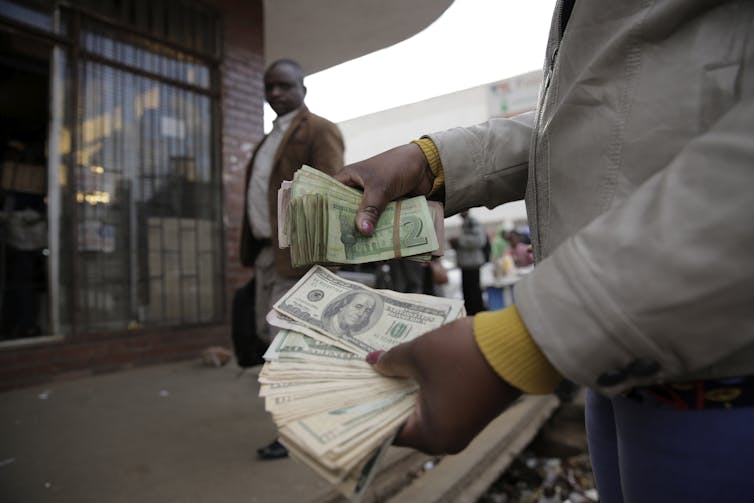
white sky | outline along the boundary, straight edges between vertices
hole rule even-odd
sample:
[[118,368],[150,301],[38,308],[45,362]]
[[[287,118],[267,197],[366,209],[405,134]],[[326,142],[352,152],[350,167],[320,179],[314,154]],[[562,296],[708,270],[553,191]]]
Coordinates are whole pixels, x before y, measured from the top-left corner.
[[[455,0],[445,13],[425,30],[406,40],[384,49],[307,76],[304,83],[308,89],[306,103],[312,111],[333,121],[338,122],[500,80],[541,68],[544,57],[545,46],[555,0]],[[265,104],[265,131],[269,131],[275,113]]]

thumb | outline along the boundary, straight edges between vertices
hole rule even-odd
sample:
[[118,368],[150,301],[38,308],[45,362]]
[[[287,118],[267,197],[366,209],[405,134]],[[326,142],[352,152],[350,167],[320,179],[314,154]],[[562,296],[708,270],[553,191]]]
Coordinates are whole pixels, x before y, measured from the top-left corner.
[[[336,180],[348,186],[363,189],[363,194],[356,215],[355,224],[360,233],[366,236],[371,236],[375,230],[379,217],[389,201],[389,197],[385,192],[385,185],[374,174],[374,169],[367,166],[368,161],[361,161],[343,170],[335,175]],[[373,184],[380,188],[372,188]]]
[[378,219],[384,210],[388,202],[384,192],[372,190],[366,187],[356,216],[356,226],[361,233],[366,236],[371,236],[376,228]]
[[380,350],[371,352],[367,355],[366,360],[380,374],[387,377],[405,377],[414,378],[416,374],[415,366],[411,363],[410,352],[410,342],[393,347],[387,351]]

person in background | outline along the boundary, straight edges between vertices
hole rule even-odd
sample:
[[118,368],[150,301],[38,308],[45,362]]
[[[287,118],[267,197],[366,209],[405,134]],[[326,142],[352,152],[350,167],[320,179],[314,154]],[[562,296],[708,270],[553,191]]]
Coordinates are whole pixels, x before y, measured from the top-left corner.
[[40,313],[41,295],[46,289],[46,251],[48,241],[47,208],[43,182],[38,185],[29,182],[38,178],[40,172],[47,172],[38,168],[44,165],[43,146],[10,139],[3,145],[2,160],[3,186],[0,190],[0,339],[14,339],[38,336],[42,334]]
[[371,352],[366,358],[382,375],[413,378],[420,386],[416,409],[396,436],[396,443],[431,453],[458,452],[522,393],[550,394],[564,377],[586,388],[586,428],[601,503],[751,501],[754,490],[754,345],[754,227],[750,221],[754,211],[754,2],[668,0],[661,2],[558,0],[545,53],[544,77],[537,111],[478,125],[434,133],[346,168],[337,179],[365,189],[355,225],[369,236],[384,205],[400,196],[424,194],[444,201],[447,216],[481,205],[491,207],[525,197],[536,266],[516,284],[516,303],[508,308],[461,319],[384,352]]
[[[275,302],[303,276],[307,268],[292,268],[289,249],[279,249],[277,238],[278,217],[277,212],[277,192],[283,180],[291,180],[295,171],[305,164],[334,176],[343,167],[344,143],[341,133],[335,124],[310,112],[304,103],[306,93],[303,70],[298,63],[289,59],[281,59],[270,64],[264,75],[265,99],[277,115],[272,129],[257,146],[247,167],[246,180],[246,199],[241,232],[240,255],[242,265],[254,268],[256,326],[257,334],[266,344],[270,343],[274,335],[265,318]],[[261,459],[274,459],[288,456],[285,447],[276,440],[259,449],[258,454]]]
[[425,270],[422,263],[413,260],[402,258],[385,261],[389,267],[389,271],[391,283],[390,289],[398,292],[407,293],[424,293],[425,289]]
[[480,267],[486,262],[484,254],[484,247],[488,239],[484,227],[465,210],[461,215],[463,219],[460,236],[456,240],[456,260],[462,274],[462,288],[465,306],[467,314],[472,315],[485,310],[480,283]]
[[534,263],[534,259],[531,245],[526,243],[523,235],[515,230],[513,230],[508,233],[508,240],[510,244],[509,253],[511,254],[515,266],[521,268],[530,266]]
[[509,247],[507,232],[504,225],[500,225],[497,230],[491,242],[491,256],[490,258],[493,263],[496,263],[502,259]]
[[510,251],[509,237],[510,231],[506,229],[505,225],[500,225],[492,241],[491,250],[491,261],[494,267],[493,270],[494,276],[498,278],[510,275],[513,271],[515,267]]

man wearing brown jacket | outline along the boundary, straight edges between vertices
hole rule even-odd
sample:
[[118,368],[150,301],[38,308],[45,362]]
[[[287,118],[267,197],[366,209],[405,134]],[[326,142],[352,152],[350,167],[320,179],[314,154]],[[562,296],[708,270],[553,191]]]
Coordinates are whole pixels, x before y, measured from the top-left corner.
[[[277,115],[272,131],[264,137],[255,150],[247,167],[246,180],[246,199],[242,227],[240,257],[242,265],[254,268],[256,325],[258,337],[268,345],[274,335],[264,318],[274,303],[305,273],[306,268],[292,268],[289,249],[279,249],[277,237],[277,191],[283,180],[291,180],[295,171],[305,164],[332,175],[343,169],[344,144],[341,133],[335,124],[310,112],[304,104],[306,89],[303,82],[303,72],[299,64],[292,60],[282,59],[272,63],[264,73],[265,99]],[[284,458],[288,451],[276,441],[258,450],[259,456],[264,459]]]

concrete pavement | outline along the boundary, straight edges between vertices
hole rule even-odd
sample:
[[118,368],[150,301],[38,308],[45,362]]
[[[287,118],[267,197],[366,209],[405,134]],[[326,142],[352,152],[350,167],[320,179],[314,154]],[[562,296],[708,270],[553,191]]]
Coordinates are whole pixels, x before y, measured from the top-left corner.
[[312,471],[292,460],[258,461],[255,450],[275,438],[275,429],[257,396],[256,367],[241,374],[233,362],[222,368],[206,367],[197,361],[163,365],[0,393],[0,500],[7,503],[52,502],[100,503],[107,502],[269,502],[307,501],[330,490]]
[[[293,460],[259,461],[255,450],[275,438],[275,428],[258,397],[257,366],[242,373],[233,362],[219,368],[205,366],[199,360],[167,364],[16,390],[0,394],[0,503],[54,502],[89,503],[175,503],[296,502],[332,503],[343,500],[309,468]],[[557,404],[555,397],[530,397],[499,418],[463,453],[443,459],[436,469],[424,473],[422,467],[432,458],[408,449],[392,448],[364,501],[456,501],[460,491],[471,501],[507,466],[507,462],[532,438]]]

